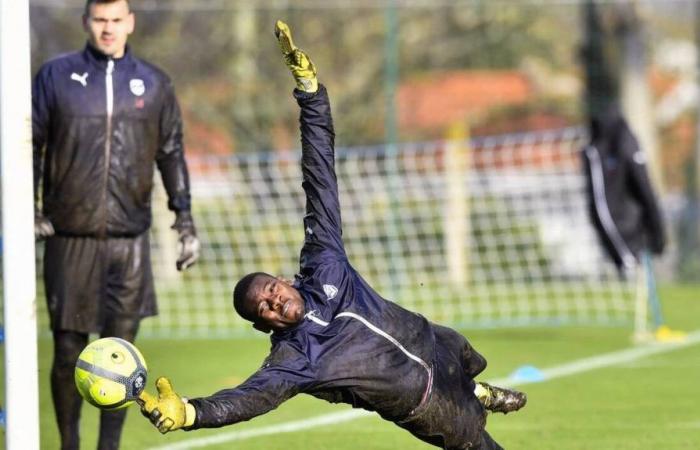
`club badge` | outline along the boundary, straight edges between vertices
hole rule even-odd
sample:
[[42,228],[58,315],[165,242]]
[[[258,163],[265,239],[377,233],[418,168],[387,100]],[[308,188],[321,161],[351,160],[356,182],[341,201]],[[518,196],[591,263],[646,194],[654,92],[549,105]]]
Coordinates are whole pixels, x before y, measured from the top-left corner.
[[336,286],[329,284],[324,284],[323,287],[324,292],[327,296],[327,300],[331,300],[336,297],[337,293],[338,293],[338,289]]
[[145,85],[143,80],[139,79],[131,79],[129,84],[131,92],[136,96],[142,96],[145,92]]

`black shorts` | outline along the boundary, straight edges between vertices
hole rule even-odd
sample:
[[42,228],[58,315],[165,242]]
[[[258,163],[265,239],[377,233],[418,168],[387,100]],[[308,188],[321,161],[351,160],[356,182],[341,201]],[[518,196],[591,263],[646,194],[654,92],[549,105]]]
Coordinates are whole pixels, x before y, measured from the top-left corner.
[[145,232],[137,237],[100,239],[84,237],[71,237],[53,236],[46,241],[44,264],[44,278],[51,330],[66,330],[87,333],[101,333],[107,318],[132,318],[137,320],[158,314],[150,257],[149,233]]
[[475,383],[472,378],[486,367],[486,360],[475,351],[463,336],[451,329],[434,325],[436,344],[436,357],[434,363],[434,378],[432,391],[429,400],[418,408],[406,419],[396,422],[398,426],[407,430],[419,439],[446,450],[502,450],[501,446],[496,443],[485,430],[486,420],[486,411],[474,394]]

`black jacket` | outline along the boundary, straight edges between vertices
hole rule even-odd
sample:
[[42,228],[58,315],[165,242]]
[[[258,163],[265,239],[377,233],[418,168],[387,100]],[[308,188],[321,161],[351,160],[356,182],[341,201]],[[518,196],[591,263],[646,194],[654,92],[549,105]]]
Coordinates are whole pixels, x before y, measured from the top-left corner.
[[341,402],[373,411],[390,420],[402,419],[428,398],[432,385],[435,354],[435,329],[425,318],[383,298],[368,285],[349,263],[343,244],[337,181],[334,168],[333,127],[329,103],[325,88],[321,85],[315,95],[296,91],[295,95],[301,108],[302,159],[303,187],[306,194],[305,238],[300,261],[300,274],[295,284],[305,302],[306,316],[295,328],[273,332],[271,353],[260,370],[238,387],[221,391],[211,396],[191,400],[197,412],[194,428],[218,427],[244,421],[273,409],[286,400],[302,392],[332,402]]
[[168,207],[174,211],[190,210],[189,180],[183,152],[181,115],[170,79],[161,70],[133,56],[127,47],[126,55],[119,59],[108,58],[87,45],[84,50],[57,57],[42,65],[33,83],[33,134],[35,191],[38,195],[39,180],[43,179],[43,213],[50,219],[58,235],[99,237],[114,236],[135,236],[148,229],[151,222],[151,194],[153,183],[154,161],[160,171],[169,198]]
[[646,169],[646,158],[625,120],[616,108],[612,108],[591,119],[591,142],[584,150],[583,154],[588,182],[588,192],[591,217],[608,253],[619,268],[630,268],[635,265],[642,251],[649,250],[658,254],[662,252],[665,245],[664,226],[661,212]]

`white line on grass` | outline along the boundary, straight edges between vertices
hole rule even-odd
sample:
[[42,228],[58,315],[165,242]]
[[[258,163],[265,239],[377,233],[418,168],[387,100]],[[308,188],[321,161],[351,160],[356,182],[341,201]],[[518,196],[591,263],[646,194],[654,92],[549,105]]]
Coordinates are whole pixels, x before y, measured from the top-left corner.
[[[546,381],[597,369],[630,362],[660,353],[665,353],[700,343],[700,329],[689,333],[683,341],[671,343],[654,343],[596,356],[583,359],[541,370],[544,379],[540,381]],[[537,382],[509,377],[491,381],[495,385],[515,386]]]
[[181,450],[205,447],[212,445],[235,441],[240,441],[256,437],[287,432],[292,432],[315,427],[322,425],[333,425],[354,420],[361,417],[369,416],[374,413],[360,409],[352,409],[313,417],[308,419],[270,425],[262,427],[246,430],[226,432],[212,436],[187,440],[172,444],[152,448],[146,450]]
[[[307,419],[276,424],[245,430],[227,432],[207,437],[190,439],[171,444],[151,448],[147,450],[182,450],[206,447],[212,445],[235,441],[239,441],[266,435],[298,431],[324,425],[333,425],[354,420],[374,414],[360,409],[353,409],[317,416]],[[700,343],[700,329],[687,335],[685,341],[673,343],[654,343],[619,351],[582,359],[568,363],[544,369],[540,372],[544,378],[541,382],[589,371],[621,364],[658,354],[665,353]],[[488,381],[493,384],[509,386],[516,386],[536,382],[527,380],[509,377]]]

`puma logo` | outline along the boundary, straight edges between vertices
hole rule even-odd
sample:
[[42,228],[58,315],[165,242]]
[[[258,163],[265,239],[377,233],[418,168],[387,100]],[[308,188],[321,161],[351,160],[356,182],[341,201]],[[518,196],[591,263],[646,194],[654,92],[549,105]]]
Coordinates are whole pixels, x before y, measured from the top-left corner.
[[79,82],[84,88],[87,84],[87,81],[86,81],[89,74],[86,71],[83,75],[79,75],[76,73],[72,73],[71,76],[71,80],[73,80]]

